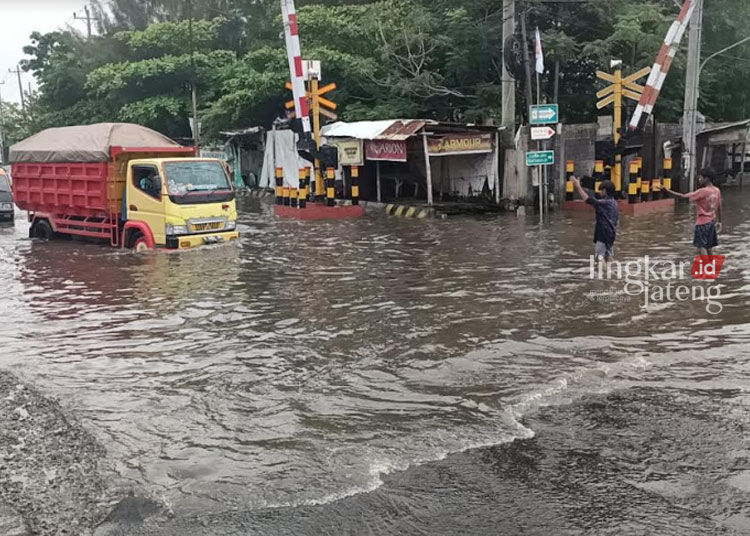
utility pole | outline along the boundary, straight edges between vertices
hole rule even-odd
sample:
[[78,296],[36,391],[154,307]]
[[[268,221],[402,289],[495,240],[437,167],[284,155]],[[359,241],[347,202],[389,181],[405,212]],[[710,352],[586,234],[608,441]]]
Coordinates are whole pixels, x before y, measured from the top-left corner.
[[79,20],[85,20],[87,24],[87,34],[89,41],[92,36],[92,29],[91,22],[94,20],[99,20],[95,17],[92,17],[90,14],[88,5],[84,6],[85,16],[78,16],[75,12],[73,15],[74,19]]
[[193,133],[194,146],[198,151],[200,134],[197,110],[197,87],[196,80],[195,57],[195,49],[193,39],[193,27],[192,4],[192,0],[187,0],[188,18],[188,26],[189,40],[191,44],[191,79],[190,83],[191,87],[191,98],[193,125],[192,133]]
[[703,0],[697,0],[694,15],[690,22],[689,41],[684,108],[682,142],[683,146],[682,161],[683,172],[688,180],[690,192],[695,191],[696,168],[697,163],[696,146],[698,101],[702,29],[703,7]]
[[[522,48],[525,71],[527,104],[526,109],[529,115],[528,119],[529,123],[531,122],[530,111],[533,101],[533,95],[527,35],[527,28],[526,21],[528,10],[524,10],[521,16]],[[535,166],[533,172],[538,186],[540,209],[540,224],[544,224],[543,194],[543,190],[541,166]],[[540,143],[537,141],[537,149],[540,149]]]
[[17,65],[16,70],[9,69],[9,73],[14,73],[17,75],[19,91],[21,105],[24,116],[26,113],[24,94],[21,77],[21,72],[20,66]]
[[527,34],[526,19],[528,11],[524,11],[521,17],[522,45],[523,58],[525,70],[527,104],[527,111],[533,104],[533,95],[529,56]]
[[[5,163],[4,160],[4,133],[3,129],[4,125],[4,114],[2,97],[0,93],[0,165]],[[0,87],[6,83],[4,81],[0,81]]]
[[502,126],[506,128],[506,134],[512,137],[515,133],[515,119],[516,87],[514,78],[508,70],[505,59],[509,56],[507,48],[513,43],[511,38],[515,35],[516,11],[516,0],[503,0],[503,51],[502,74]]

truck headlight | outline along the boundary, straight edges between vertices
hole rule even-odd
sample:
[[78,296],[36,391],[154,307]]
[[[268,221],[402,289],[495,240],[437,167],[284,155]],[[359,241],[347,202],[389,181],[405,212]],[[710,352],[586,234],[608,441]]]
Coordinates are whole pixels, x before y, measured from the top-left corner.
[[235,230],[236,228],[236,221],[227,221],[226,224],[225,229],[228,230]]
[[1,205],[2,210],[13,210],[13,204],[11,203],[2,203],[2,207]]
[[184,235],[188,234],[188,229],[186,225],[178,225],[166,224],[166,235]]

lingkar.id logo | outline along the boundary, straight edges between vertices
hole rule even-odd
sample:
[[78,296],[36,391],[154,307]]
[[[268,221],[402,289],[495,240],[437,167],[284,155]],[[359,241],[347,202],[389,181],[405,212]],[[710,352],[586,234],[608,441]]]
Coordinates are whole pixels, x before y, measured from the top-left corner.
[[721,296],[721,287],[715,283],[722,271],[726,256],[697,256],[692,263],[657,260],[647,256],[642,259],[626,262],[612,261],[606,264],[598,262],[593,255],[590,259],[590,280],[615,280],[624,281],[624,294],[633,297],[641,297],[643,301],[641,307],[646,309],[650,305],[669,302],[677,302],[698,301],[706,303],[706,310],[709,314],[718,315],[723,311],[723,305],[719,300]]
[[725,261],[725,256],[705,255],[700,255],[695,260],[691,272],[694,279],[699,280],[715,280],[719,277]]

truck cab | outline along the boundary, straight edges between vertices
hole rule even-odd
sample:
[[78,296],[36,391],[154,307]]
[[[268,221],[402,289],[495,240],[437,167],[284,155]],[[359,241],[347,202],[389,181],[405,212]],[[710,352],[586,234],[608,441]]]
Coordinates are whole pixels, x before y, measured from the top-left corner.
[[179,157],[174,158],[133,159],[128,162],[122,201],[123,237],[123,246],[139,250],[158,248],[179,249],[193,248],[205,244],[228,242],[238,238],[236,227],[237,214],[235,196],[231,181],[219,159]]

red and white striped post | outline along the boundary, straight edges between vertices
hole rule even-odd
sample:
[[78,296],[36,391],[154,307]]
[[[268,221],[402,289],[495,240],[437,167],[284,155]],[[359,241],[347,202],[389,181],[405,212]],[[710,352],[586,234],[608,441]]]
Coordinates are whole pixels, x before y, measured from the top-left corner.
[[629,125],[630,130],[637,129],[641,121],[643,114],[650,115],[652,112],[672,63],[677,52],[681,41],[696,8],[697,0],[685,0],[677,20],[673,23],[668,32],[651,72],[640,100],[635,110]]
[[301,120],[304,133],[311,133],[311,128],[309,113],[310,109],[305,86],[306,75],[303,64],[299,36],[299,28],[294,0],[281,0],[281,8],[284,27],[286,46],[294,99],[296,116]]

